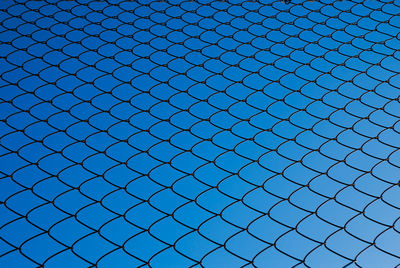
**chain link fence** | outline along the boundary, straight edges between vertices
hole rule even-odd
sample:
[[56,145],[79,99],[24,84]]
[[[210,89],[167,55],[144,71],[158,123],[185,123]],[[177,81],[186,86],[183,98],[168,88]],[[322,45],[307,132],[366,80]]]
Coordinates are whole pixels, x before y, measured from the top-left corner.
[[171,0],[158,2],[145,0],[119,1],[0,0],[0,268],[38,267],[365,267],[394,267],[400,264],[400,160],[399,47],[400,7],[396,1],[249,1]]

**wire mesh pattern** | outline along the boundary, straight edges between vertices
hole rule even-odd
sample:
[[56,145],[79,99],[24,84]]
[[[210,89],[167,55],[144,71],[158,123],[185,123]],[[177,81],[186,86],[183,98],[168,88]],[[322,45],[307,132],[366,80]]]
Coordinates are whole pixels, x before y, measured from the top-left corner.
[[399,47],[400,7],[395,1],[245,1],[173,0],[163,1],[21,1],[1,0],[0,5],[0,117],[0,267],[341,267],[394,267],[400,264],[400,191],[399,187],[400,161]]

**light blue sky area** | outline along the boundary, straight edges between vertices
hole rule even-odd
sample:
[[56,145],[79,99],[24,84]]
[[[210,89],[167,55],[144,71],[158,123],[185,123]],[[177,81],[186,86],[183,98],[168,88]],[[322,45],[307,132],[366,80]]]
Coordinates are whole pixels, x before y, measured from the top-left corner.
[[0,1],[0,267],[162,267],[393,267],[400,264],[399,133],[399,50],[400,8],[396,3],[387,1],[294,1],[288,4],[278,1],[84,1],[7,1]]

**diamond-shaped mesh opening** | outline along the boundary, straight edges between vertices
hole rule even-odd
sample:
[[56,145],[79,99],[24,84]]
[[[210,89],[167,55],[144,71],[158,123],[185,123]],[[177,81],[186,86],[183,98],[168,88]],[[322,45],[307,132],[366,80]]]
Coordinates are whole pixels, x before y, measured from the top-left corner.
[[0,267],[295,267],[393,267],[400,264],[400,191],[399,187],[400,161],[399,47],[400,8],[396,1],[279,1],[208,0],[128,1],[32,1],[0,0],[0,156]]

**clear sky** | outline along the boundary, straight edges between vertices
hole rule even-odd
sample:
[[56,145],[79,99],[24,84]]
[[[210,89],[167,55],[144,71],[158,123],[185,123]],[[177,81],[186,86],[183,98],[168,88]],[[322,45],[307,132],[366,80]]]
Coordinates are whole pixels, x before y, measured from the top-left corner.
[[399,49],[400,7],[395,1],[293,1],[287,4],[279,1],[208,0],[128,1],[0,0],[0,268],[36,267],[195,267],[394,267],[400,264],[400,191],[399,187],[400,157]]

